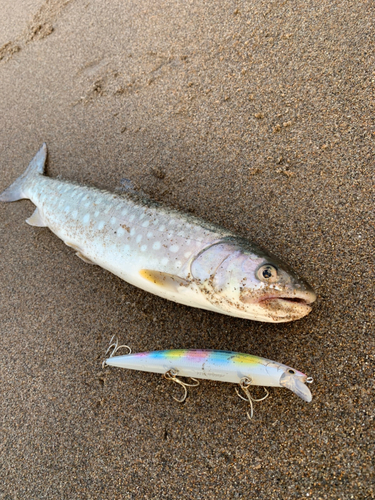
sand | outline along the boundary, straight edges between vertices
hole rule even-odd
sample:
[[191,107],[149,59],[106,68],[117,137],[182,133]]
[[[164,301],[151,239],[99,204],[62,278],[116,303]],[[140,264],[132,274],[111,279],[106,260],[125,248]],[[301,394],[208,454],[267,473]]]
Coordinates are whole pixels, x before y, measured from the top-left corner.
[[[219,2],[152,0],[99,2],[50,0],[3,1],[0,14],[0,190],[6,188],[24,169],[45,140],[49,149],[48,174],[113,190],[122,188],[126,178],[149,197],[224,226],[255,241],[284,259],[313,285],[319,297],[310,315],[300,321],[278,325],[257,323],[181,306],[138,290],[100,268],[87,265],[46,228],[33,228],[24,223],[34,209],[29,201],[0,205],[0,304],[1,444],[0,499],[35,499],[367,499],[374,498],[374,146],[374,9],[371,1],[353,2],[344,0]],[[247,421],[246,407],[229,384],[202,382],[181,406],[171,398],[179,389],[157,375],[100,367],[106,349],[114,333],[136,351],[175,348],[215,348],[247,352],[289,364],[313,377],[313,403],[307,404],[285,389],[272,389],[270,398],[256,405],[253,421]]]

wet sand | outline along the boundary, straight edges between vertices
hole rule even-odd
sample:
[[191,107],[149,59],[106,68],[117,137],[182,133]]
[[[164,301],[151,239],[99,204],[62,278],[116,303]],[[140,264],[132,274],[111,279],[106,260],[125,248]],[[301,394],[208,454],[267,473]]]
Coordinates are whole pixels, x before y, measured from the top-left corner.
[[[101,268],[85,264],[48,229],[28,226],[24,221],[34,210],[29,201],[0,205],[0,304],[1,444],[0,497],[4,499],[300,499],[374,499],[374,181],[374,8],[370,1],[199,2],[150,1],[98,3],[60,0],[17,2],[5,1],[0,16],[0,191],[21,174],[44,141],[49,146],[48,174],[113,190],[121,188],[126,178],[151,198],[222,225],[260,244],[286,261],[314,286],[319,298],[310,315],[295,323],[274,325],[236,319],[171,303],[128,285]],[[135,351],[175,348],[215,348],[247,352],[286,363],[314,377],[312,403],[307,404],[285,389],[271,389],[271,397],[256,405],[253,421],[247,421],[246,407],[229,384],[202,382],[181,406],[171,398],[179,390],[157,375],[100,368],[105,351],[114,333]]]

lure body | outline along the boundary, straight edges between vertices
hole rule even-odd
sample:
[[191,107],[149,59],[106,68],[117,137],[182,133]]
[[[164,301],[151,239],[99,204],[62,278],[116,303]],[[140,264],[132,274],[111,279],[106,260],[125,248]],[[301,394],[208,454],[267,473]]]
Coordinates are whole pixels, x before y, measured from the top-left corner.
[[309,285],[295,275],[287,266],[252,243],[219,226],[210,224],[190,215],[181,213],[138,198],[130,194],[120,195],[101,190],[43,176],[47,150],[44,144],[24,174],[0,195],[0,201],[13,201],[29,198],[38,207],[27,221],[30,225],[48,227],[86,262],[103,267],[131,284],[172,301],[233,316],[267,322],[286,322],[301,318],[310,312],[312,303],[316,297]]
[[172,370],[180,376],[219,381],[239,384],[244,377],[250,379],[250,385],[274,387],[285,387],[290,389],[305,401],[310,402],[312,398],[311,393],[305,383],[308,379],[306,375],[286,365],[260,357],[238,352],[214,350],[165,350],[159,351],[137,353],[120,356],[114,356],[107,359],[105,363],[110,366],[114,366],[129,369],[164,374]]

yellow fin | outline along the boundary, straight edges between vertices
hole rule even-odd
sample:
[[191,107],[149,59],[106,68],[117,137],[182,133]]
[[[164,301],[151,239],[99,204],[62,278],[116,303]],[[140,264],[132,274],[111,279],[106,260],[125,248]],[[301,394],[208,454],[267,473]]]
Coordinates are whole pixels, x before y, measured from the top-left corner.
[[185,279],[175,275],[163,272],[145,269],[139,270],[139,273],[143,278],[160,287],[166,289],[177,291],[180,286],[189,286],[190,282]]

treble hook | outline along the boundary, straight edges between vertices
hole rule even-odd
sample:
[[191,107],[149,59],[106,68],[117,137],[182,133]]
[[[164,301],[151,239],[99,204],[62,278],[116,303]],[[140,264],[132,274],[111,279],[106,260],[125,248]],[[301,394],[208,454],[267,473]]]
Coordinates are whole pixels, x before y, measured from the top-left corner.
[[[127,348],[129,352],[126,354],[131,354],[131,352],[132,352],[130,347],[126,345],[118,345],[119,341],[116,335],[115,335],[110,339],[110,344],[108,348],[105,353],[106,356],[112,349],[113,349],[109,356],[109,357],[113,357],[121,348]],[[106,360],[104,360],[102,364],[102,365],[103,370],[106,364]]]
[[199,385],[199,381],[192,377],[189,378],[195,382],[194,384],[189,384],[177,378],[178,371],[172,368],[173,369],[168,370],[163,376],[166,380],[170,380],[182,386],[184,390],[184,395],[182,399],[179,399],[173,396],[172,397],[178,402],[182,403],[186,400],[187,394],[187,387],[195,387]]
[[269,394],[268,390],[264,387],[266,394],[263,398],[256,399],[251,396],[249,392],[249,388],[251,385],[252,380],[248,377],[243,377],[242,379],[241,377],[239,384],[240,388],[244,393],[246,396],[246,398],[242,396],[239,392],[239,390],[235,386],[235,390],[237,394],[242,400],[247,401],[249,402],[250,406],[250,416],[248,411],[247,413],[248,419],[252,419],[253,415],[253,402],[259,402],[265,400],[269,395]]

